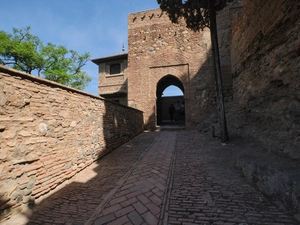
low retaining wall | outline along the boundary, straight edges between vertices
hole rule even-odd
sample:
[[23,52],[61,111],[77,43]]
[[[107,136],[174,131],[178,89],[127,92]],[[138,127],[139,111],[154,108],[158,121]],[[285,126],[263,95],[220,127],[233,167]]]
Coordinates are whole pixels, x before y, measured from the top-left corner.
[[105,100],[99,97],[15,70],[0,65],[0,199],[0,221],[13,213],[21,210],[69,179],[99,158],[143,131],[143,113],[138,110]]

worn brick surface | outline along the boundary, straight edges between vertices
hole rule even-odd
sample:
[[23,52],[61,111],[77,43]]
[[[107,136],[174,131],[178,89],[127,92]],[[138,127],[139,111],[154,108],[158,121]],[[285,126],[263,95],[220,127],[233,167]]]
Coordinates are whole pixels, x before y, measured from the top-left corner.
[[237,169],[233,167],[234,156],[238,156],[238,151],[242,150],[233,143],[226,146],[221,146],[219,140],[214,140],[208,136],[195,132],[180,132],[177,136],[176,157],[174,164],[173,181],[171,187],[171,192],[168,207],[168,224],[223,224],[241,224],[245,225],[256,224],[298,224],[293,218],[277,208],[262,194],[249,184],[245,180]]
[[[171,169],[172,158],[175,149],[176,137],[176,132],[163,132],[158,135],[156,140],[143,157],[132,170],[130,174],[122,186],[108,202],[104,209],[99,211],[91,221],[89,224],[100,224],[101,218],[107,216],[102,212],[106,212],[106,208],[110,209],[116,205],[123,204],[123,208],[113,213],[116,219],[122,218],[125,216],[134,224],[157,224],[161,219],[163,210],[163,195],[157,196],[158,189],[165,193],[167,188],[168,175]],[[125,194],[127,189],[134,195]],[[120,193],[124,193],[124,195],[120,197]]]
[[97,225],[104,224],[174,224],[186,225],[190,224],[215,225],[252,225],[256,224],[283,225],[294,225],[299,224],[289,213],[278,208],[271,199],[267,198],[245,180],[240,171],[234,166],[233,161],[246,146],[233,141],[226,146],[222,146],[219,140],[214,139],[207,135],[194,131],[162,131],[160,132],[145,132],[115,150],[97,162],[94,167],[86,168],[82,173],[78,175],[75,181],[44,201],[34,209],[30,215],[3,223],[5,225],[22,224],[93,224]]

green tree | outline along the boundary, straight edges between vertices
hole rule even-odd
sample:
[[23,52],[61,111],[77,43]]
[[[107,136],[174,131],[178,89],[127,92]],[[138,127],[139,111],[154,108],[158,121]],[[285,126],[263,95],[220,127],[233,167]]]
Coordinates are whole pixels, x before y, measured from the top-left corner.
[[214,66],[216,85],[217,98],[218,108],[219,114],[218,114],[221,130],[221,142],[225,143],[229,140],[226,120],[224,102],[222,82],[222,78],[219,53],[219,49],[217,35],[216,14],[216,10],[219,10],[225,7],[227,2],[231,0],[157,0],[158,4],[159,4],[162,11],[166,12],[168,16],[173,23],[178,23],[179,18],[184,18],[186,23],[187,27],[194,31],[198,31],[203,29],[206,27],[210,28],[212,47]]
[[9,34],[3,31],[0,31],[0,64],[2,64],[31,74],[33,71],[37,71],[38,76],[41,76],[47,79],[82,90],[86,87],[91,80],[91,77],[86,72],[82,71],[82,67],[86,64],[90,57],[89,52],[81,55],[73,50],[69,50],[63,46],[58,46],[51,43],[44,45],[38,37],[31,34],[30,31],[31,27],[25,27],[27,28],[19,29],[13,28],[13,34]]

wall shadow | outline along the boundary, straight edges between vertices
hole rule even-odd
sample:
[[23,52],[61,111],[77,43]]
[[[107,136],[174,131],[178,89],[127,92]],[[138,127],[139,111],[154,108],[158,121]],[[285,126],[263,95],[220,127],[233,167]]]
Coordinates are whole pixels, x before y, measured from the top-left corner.
[[5,198],[5,194],[4,193],[0,193],[0,223],[1,221],[1,220],[6,218],[7,217],[11,214],[11,210],[9,209],[13,206],[10,202],[9,204],[10,199],[9,198]]

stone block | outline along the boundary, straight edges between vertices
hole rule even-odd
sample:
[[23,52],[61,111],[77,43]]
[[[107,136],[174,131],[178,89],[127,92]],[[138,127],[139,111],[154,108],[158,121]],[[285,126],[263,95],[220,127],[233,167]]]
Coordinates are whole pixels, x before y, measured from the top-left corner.
[[32,165],[28,165],[23,168],[24,172],[26,172],[26,173],[31,171],[35,171],[40,168],[44,166],[43,163],[37,162],[33,163]]
[[48,125],[45,123],[40,123],[38,127],[39,132],[43,135],[46,135],[48,131]]

